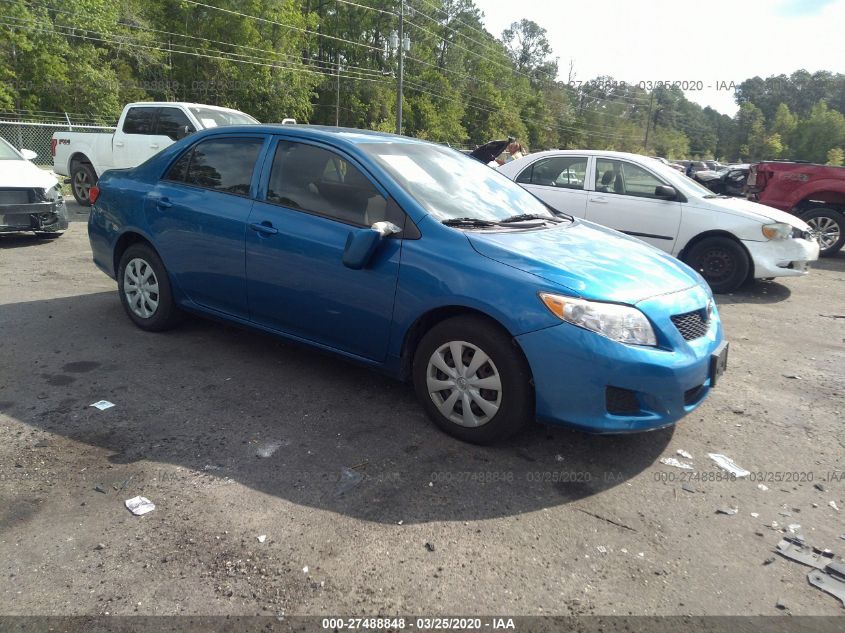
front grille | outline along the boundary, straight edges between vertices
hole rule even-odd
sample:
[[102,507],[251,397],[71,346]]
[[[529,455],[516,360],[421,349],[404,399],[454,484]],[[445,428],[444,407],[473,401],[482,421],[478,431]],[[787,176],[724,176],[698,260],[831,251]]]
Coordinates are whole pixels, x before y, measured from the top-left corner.
[[703,336],[708,332],[709,324],[704,315],[705,311],[701,309],[686,313],[672,316],[671,319],[685,340],[693,340]]
[[634,415],[640,413],[640,405],[635,392],[630,390],[611,386],[606,387],[606,408],[608,413],[616,415]]
[[30,189],[0,189],[0,205],[15,205],[28,204],[33,202]]

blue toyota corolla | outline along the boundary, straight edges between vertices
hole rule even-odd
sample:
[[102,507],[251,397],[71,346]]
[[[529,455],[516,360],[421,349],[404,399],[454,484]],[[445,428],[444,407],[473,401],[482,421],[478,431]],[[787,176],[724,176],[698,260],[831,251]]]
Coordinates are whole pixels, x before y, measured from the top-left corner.
[[409,138],[347,129],[295,126],[254,125],[207,130],[185,138],[134,169],[106,171],[92,195],[89,235],[95,263],[118,283],[119,295],[129,317],[142,329],[159,332],[175,324],[182,309],[224,319],[316,346],[412,382],[424,409],[441,428],[465,441],[485,443],[507,436],[532,420],[569,425],[593,432],[641,431],[672,425],[702,402],[726,366],[727,348],[712,295],[701,277],[681,262],[637,240],[552,209],[496,171],[449,148]]

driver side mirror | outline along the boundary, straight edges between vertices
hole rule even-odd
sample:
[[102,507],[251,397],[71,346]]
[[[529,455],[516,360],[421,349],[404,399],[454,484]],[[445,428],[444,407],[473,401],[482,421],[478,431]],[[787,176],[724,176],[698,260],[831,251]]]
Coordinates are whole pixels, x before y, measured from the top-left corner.
[[178,128],[175,134],[175,140],[178,141],[190,135],[193,131],[189,125],[185,125],[179,128]]
[[393,234],[401,232],[400,228],[391,222],[381,221],[373,224],[371,228],[353,230],[348,236],[342,258],[343,265],[354,270],[360,270],[368,264],[381,241]]
[[27,149],[21,149],[20,152],[21,155],[25,160],[30,161],[34,160],[38,155],[37,153],[31,150]]
[[677,196],[677,192],[675,188],[667,185],[660,185],[655,188],[655,196],[662,199],[671,200],[675,199]]

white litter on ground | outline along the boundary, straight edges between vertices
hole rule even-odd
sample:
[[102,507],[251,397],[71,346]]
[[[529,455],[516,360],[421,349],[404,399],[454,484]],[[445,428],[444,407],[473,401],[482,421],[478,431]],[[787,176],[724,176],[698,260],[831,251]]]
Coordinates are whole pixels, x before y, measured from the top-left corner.
[[109,401],[105,400],[101,400],[88,406],[94,407],[102,411],[116,406],[115,404]]
[[268,458],[272,456],[282,445],[282,443],[277,441],[268,442],[258,447],[256,454],[259,457],[264,458]]
[[126,508],[136,516],[141,516],[155,510],[155,505],[149,500],[142,496],[137,496],[125,501]]
[[687,469],[692,470],[693,468],[691,465],[680,462],[679,460],[673,457],[667,458],[661,458],[659,461],[664,464],[670,466],[676,467],[682,469]]
[[691,454],[688,452],[682,449],[677,449],[677,454],[682,457],[688,459],[693,459]]
[[719,467],[728,472],[729,472],[739,478],[750,476],[750,472],[740,467],[728,457],[722,454],[707,453],[708,455]]
[[761,483],[757,485],[758,489],[762,491],[767,491],[770,489],[764,484]]
[[830,500],[828,504],[830,507],[837,511],[841,510],[840,509],[834,500]]
[[309,572],[309,568],[308,566],[304,566],[302,570],[303,572],[307,574]]
[[258,542],[260,543],[264,543],[266,540],[267,536],[262,534],[257,537]]

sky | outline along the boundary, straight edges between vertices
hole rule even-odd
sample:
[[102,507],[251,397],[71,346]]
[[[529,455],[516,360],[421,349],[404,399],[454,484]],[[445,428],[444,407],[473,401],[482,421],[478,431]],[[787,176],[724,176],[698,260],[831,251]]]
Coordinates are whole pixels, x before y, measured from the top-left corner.
[[730,83],[738,84],[748,78],[791,73],[802,68],[812,72],[822,69],[845,74],[845,37],[841,34],[845,20],[845,0],[709,0],[705,2],[677,0],[599,0],[592,2],[565,0],[474,0],[485,15],[484,24],[497,37],[513,22],[524,18],[532,20],[547,30],[547,36],[559,61],[559,79],[566,80],[571,60],[574,64],[575,80],[584,82],[603,74],[630,83],[665,81],[687,81],[686,98],[732,116],[738,110]]

